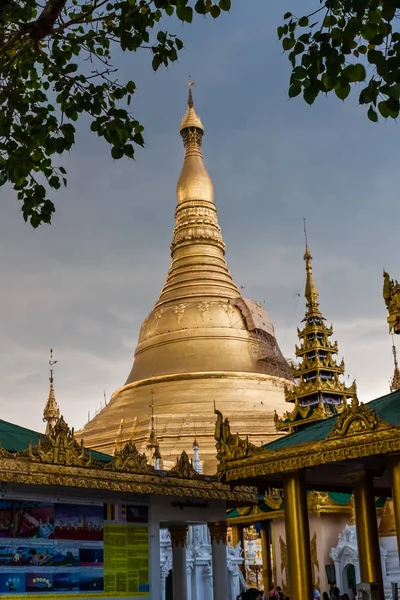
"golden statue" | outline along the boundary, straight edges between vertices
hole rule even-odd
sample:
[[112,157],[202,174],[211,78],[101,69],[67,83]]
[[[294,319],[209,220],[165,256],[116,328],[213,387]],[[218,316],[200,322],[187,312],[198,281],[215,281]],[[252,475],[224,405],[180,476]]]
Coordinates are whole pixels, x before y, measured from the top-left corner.
[[400,285],[397,280],[391,279],[389,274],[384,270],[383,277],[384,275],[383,296],[389,315],[387,318],[390,333],[400,334]]

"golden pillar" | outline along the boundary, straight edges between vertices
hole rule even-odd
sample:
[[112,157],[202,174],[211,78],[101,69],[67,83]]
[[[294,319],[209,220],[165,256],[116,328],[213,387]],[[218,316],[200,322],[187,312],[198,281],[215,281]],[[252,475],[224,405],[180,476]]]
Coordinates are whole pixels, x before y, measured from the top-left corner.
[[398,548],[399,556],[400,558],[400,455],[397,454],[390,457],[390,462],[392,481],[392,491],[394,511],[396,527],[396,532]]
[[232,538],[232,545],[235,549],[236,547],[240,540],[241,542],[240,536],[239,525],[233,525],[231,526]]
[[360,471],[351,475],[351,479],[353,483],[355,516],[361,581],[367,583],[375,583],[379,585],[379,597],[383,599],[383,582],[378,531],[376,511],[374,487],[372,474],[364,471]]
[[290,600],[303,600],[309,598],[313,598],[312,575],[310,548],[310,539],[307,506],[307,495],[305,481],[305,473],[303,470],[285,474],[283,478],[285,526],[287,547],[287,564],[290,594]]
[[263,566],[262,575],[263,584],[263,588],[266,594],[271,589],[273,581],[272,580],[271,548],[271,538],[270,521],[266,520],[260,522],[261,530],[262,561]]

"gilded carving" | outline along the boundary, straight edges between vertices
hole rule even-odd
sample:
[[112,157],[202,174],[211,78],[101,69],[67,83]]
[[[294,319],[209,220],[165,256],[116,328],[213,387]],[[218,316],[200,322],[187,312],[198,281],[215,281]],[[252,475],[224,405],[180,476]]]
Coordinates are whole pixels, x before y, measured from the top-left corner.
[[197,304],[197,310],[200,312],[203,322],[205,318],[205,314],[209,311],[210,306],[210,302],[208,301],[202,301]]
[[198,473],[194,467],[192,461],[184,450],[181,455],[177,460],[175,467],[174,467],[167,472],[166,477],[171,477],[173,476],[178,477],[182,477],[188,479],[203,479],[203,477]]
[[146,454],[140,454],[134,443],[130,440],[121,450],[116,448],[112,461],[104,467],[105,470],[109,470],[139,473],[154,473],[154,467],[148,463]]
[[212,543],[214,540],[217,544],[221,542],[226,546],[227,534],[227,524],[226,520],[221,522],[209,523],[208,526]]
[[274,510],[278,510],[282,507],[283,501],[282,497],[278,496],[279,497],[274,497],[267,494],[265,494],[264,499],[265,504],[269,507]]
[[235,311],[234,307],[228,302],[227,303],[223,302],[221,302],[220,305],[226,313],[231,323],[232,317],[233,316]]
[[373,431],[379,428],[384,428],[384,429],[391,426],[386,423],[376,415],[375,411],[369,408],[361,402],[360,405],[356,396],[355,396],[350,407],[346,407],[342,413],[338,418],[334,427],[326,439],[328,439],[345,436],[357,435]]
[[384,277],[383,296],[389,316],[386,318],[389,326],[389,332],[392,332],[396,334],[400,334],[400,285],[397,280],[391,279],[389,274],[385,270],[383,276]]
[[180,304],[174,307],[173,311],[177,316],[177,321],[179,325],[181,321],[185,311],[187,304],[183,303],[180,303]]
[[229,421],[226,417],[225,421],[221,412],[216,409],[214,409],[217,419],[215,427],[215,436],[217,452],[217,459],[222,463],[226,463],[227,461],[245,458],[261,450],[249,442],[247,437],[245,441],[239,437],[238,433],[234,434],[231,433]]
[[185,548],[186,546],[187,540],[188,526],[184,525],[178,525],[174,526],[170,526],[169,529],[171,539],[171,543],[172,547],[180,547]]
[[89,467],[94,463],[90,451],[84,449],[83,440],[79,444],[74,437],[74,429],[69,428],[62,415],[59,420],[49,432],[47,436],[40,438],[36,446],[29,445],[28,449],[17,455],[27,457],[33,462],[38,462],[46,464],[52,464],[70,466]]
[[285,596],[289,596],[289,589],[287,577],[287,550],[286,545],[284,541],[280,535],[279,540],[280,547],[281,563],[281,568],[282,586],[282,590]]
[[317,537],[315,531],[311,540],[310,547],[311,560],[312,572],[312,581],[314,586],[320,591],[319,564],[317,553]]

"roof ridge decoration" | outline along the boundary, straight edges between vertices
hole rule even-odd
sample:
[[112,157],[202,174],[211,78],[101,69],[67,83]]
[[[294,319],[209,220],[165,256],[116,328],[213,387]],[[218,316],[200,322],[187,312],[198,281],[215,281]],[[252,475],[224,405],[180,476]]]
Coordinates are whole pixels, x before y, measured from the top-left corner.
[[359,402],[357,396],[356,396],[351,406],[347,406],[338,418],[332,430],[329,434],[326,439],[331,439],[345,436],[358,435],[364,433],[371,432],[382,428],[386,429],[391,426],[380,418],[373,409],[369,408],[364,404]]
[[90,450],[85,450],[82,439],[78,444],[74,434],[74,429],[69,427],[62,415],[55,425],[46,435],[39,439],[38,443],[35,447],[30,443],[28,449],[15,454],[18,457],[23,457],[28,458],[32,461],[47,464],[70,466],[88,467],[94,464]]
[[105,470],[121,471],[126,472],[141,473],[146,474],[155,472],[154,467],[148,463],[146,454],[138,451],[135,444],[130,440],[121,450],[117,449],[115,451],[112,460],[104,466]]
[[174,467],[167,472],[166,477],[176,476],[188,479],[204,479],[204,476],[198,473],[194,467],[193,462],[185,451],[183,451],[178,459],[177,458],[175,467]]
[[384,269],[383,276],[384,280],[383,289],[383,296],[389,316],[387,318],[387,322],[389,326],[389,333],[400,334],[400,285],[397,280],[391,279],[389,274]]
[[230,428],[230,424],[228,418],[224,419],[222,413],[214,407],[214,412],[217,416],[217,420],[215,426],[215,435],[217,454],[217,459],[220,465],[222,465],[228,461],[246,458],[262,450],[249,442],[248,437],[244,440],[240,438],[238,433],[232,435]]

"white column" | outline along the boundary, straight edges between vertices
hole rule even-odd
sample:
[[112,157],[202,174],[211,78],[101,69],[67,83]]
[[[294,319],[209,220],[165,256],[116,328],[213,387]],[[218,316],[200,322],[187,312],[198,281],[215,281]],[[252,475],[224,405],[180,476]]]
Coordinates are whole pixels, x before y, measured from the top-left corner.
[[211,523],[208,524],[211,539],[212,549],[213,592],[214,600],[221,600],[229,598],[227,558],[226,546],[227,526],[226,520],[225,522]]
[[171,538],[172,554],[172,572],[173,594],[173,600],[188,600],[187,585],[186,554],[186,543],[188,528],[187,526],[170,526],[169,530]]

